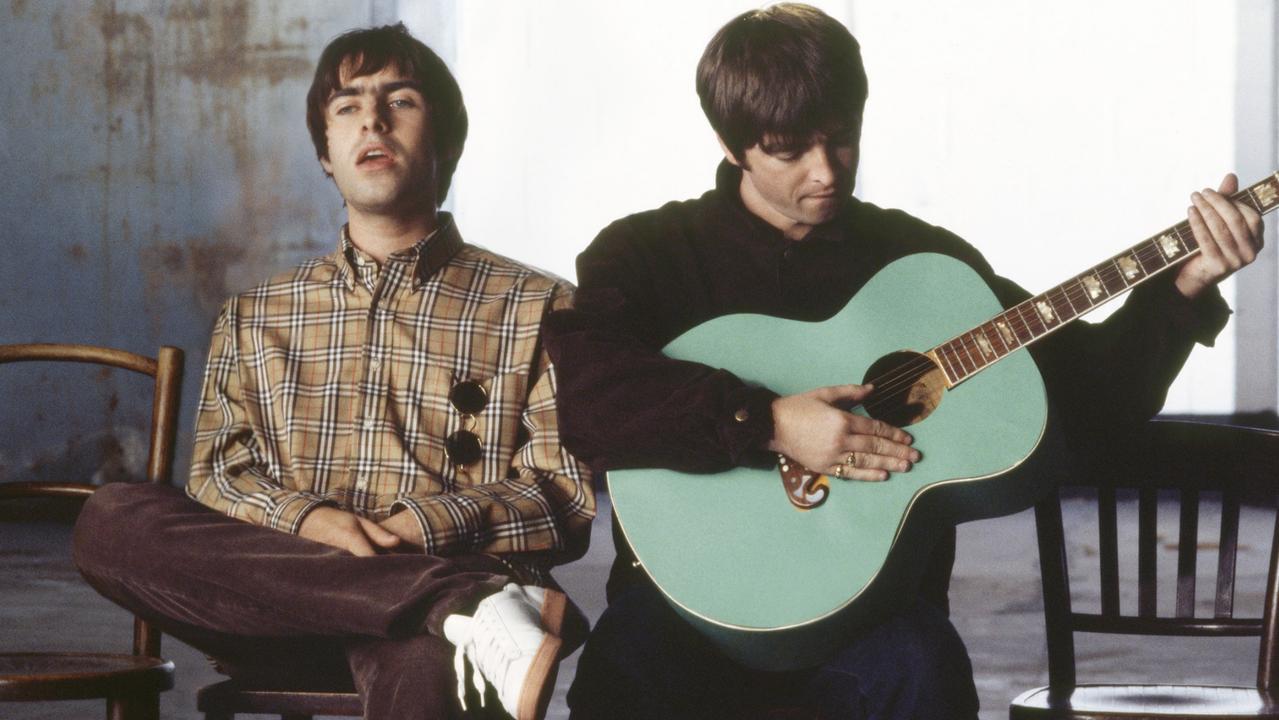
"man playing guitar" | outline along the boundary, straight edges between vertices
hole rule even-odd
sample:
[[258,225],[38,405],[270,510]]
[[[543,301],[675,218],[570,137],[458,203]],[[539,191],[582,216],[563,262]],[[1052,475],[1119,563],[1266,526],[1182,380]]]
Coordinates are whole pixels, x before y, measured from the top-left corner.
[[[840,23],[808,5],[785,4],[740,14],[714,36],[697,67],[697,93],[724,152],[714,188],[696,200],[675,202],[613,222],[579,257],[576,307],[550,316],[547,343],[558,373],[565,446],[597,472],[632,467],[658,467],[690,472],[715,472],[738,466],[776,464],[778,452],[827,475],[858,481],[888,481],[926,459],[929,447],[916,448],[908,431],[845,410],[871,392],[867,385],[839,385],[783,396],[766,387],[751,386],[726,370],[667,357],[659,350],[674,338],[708,319],[747,312],[813,322],[833,316],[880,269],[895,259],[921,252],[947,254],[973,267],[1007,308],[1030,294],[995,273],[978,252],[957,236],[898,211],[879,208],[852,197],[867,84],[857,41]],[[586,646],[570,696],[574,719],[749,717],[764,706],[798,706],[828,718],[974,718],[978,703],[966,650],[947,617],[946,593],[954,552],[954,531],[934,552],[917,597],[903,598],[897,611],[856,636],[818,668],[782,673],[751,671],[724,656],[671,610],[614,527],[618,558],[608,582],[609,605]],[[1085,451],[1095,439],[1139,424],[1155,414],[1195,342],[1211,345],[1230,313],[1215,286],[1254,259],[1261,247],[1263,226],[1257,210],[1230,200],[1238,181],[1229,174],[1217,189],[1193,193],[1187,219],[1202,252],[1182,266],[1135,289],[1120,310],[1099,325],[1072,324],[1034,347],[1033,354],[1047,385],[1050,413],[1071,451]]]

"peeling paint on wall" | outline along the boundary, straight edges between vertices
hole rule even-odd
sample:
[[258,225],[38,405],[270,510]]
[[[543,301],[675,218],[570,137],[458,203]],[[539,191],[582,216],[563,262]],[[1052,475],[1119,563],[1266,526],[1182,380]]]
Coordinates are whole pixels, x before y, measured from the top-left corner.
[[[73,342],[108,345],[153,356],[161,343],[183,347],[187,360],[177,478],[184,478],[190,428],[211,326],[223,300],[304,259],[330,251],[342,216],[340,197],[320,172],[304,123],[304,96],[320,49],[338,33],[367,23],[372,14],[369,2],[328,1],[287,3],[264,0],[104,0],[46,3],[13,0],[0,6],[0,41],[6,49],[6,71],[0,80],[0,171],[9,181],[0,197],[0,214],[6,218],[5,261],[0,264],[0,342]],[[138,441],[144,448],[150,407],[145,386],[123,372],[90,379],[14,372],[0,367],[0,481],[67,472],[106,479],[135,475]]]

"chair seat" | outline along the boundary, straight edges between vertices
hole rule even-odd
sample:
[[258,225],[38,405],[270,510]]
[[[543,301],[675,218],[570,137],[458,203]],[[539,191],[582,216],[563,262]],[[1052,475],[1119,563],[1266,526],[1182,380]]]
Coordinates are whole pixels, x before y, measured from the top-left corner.
[[316,715],[357,716],[363,715],[363,708],[358,695],[353,692],[305,690],[284,690],[255,687],[230,679],[201,688],[197,694],[197,708],[203,712]]
[[128,696],[137,693],[165,691],[173,687],[174,666],[172,662],[157,658],[120,654],[86,653],[0,653],[0,700],[10,701],[71,700]]
[[1216,686],[1080,684],[1068,693],[1059,692],[1051,694],[1046,686],[1023,693],[1012,702],[1009,716],[1014,720],[1021,718],[1183,718],[1188,719],[1211,718],[1279,718],[1279,706],[1274,699],[1255,688]]

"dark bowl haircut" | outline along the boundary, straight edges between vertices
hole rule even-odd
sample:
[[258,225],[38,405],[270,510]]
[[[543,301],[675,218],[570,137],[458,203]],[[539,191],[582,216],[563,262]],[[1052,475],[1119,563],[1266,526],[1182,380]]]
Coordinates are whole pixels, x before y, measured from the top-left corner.
[[697,67],[696,87],[705,115],[734,158],[741,162],[745,150],[759,143],[765,152],[801,150],[819,133],[833,138],[847,137],[852,143],[859,139],[862,115],[868,92],[867,80],[857,41],[843,25],[815,7],[797,3],[783,3],[741,14],[721,28],[709,43]]
[[417,83],[428,105],[433,147],[437,161],[437,204],[442,203],[463,150],[468,128],[467,114],[459,86],[441,58],[427,46],[412,36],[402,22],[392,25],[349,31],[332,40],[321,54],[307,97],[307,124],[318,158],[328,160],[326,108],[333,94],[341,88],[341,74],[344,64],[349,63],[352,78],[373,74],[392,66]]

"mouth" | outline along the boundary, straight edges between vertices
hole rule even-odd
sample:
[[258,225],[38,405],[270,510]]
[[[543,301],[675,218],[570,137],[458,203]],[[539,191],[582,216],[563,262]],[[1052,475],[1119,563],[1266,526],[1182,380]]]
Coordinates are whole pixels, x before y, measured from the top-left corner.
[[389,148],[381,144],[373,144],[364,148],[357,154],[356,166],[366,166],[377,167],[388,166],[394,163],[394,159],[391,155]]

